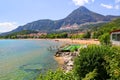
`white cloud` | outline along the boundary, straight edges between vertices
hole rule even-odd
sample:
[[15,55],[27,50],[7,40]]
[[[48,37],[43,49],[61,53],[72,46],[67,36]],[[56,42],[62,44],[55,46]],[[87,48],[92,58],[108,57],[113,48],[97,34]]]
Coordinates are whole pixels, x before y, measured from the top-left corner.
[[115,4],[114,9],[118,9],[116,10],[120,9],[120,5],[119,7],[120,3],[120,0],[115,0]]
[[115,5],[114,9],[115,8],[116,9],[120,9],[119,5]]
[[92,0],[93,3],[95,0]]
[[17,28],[18,24],[17,26],[17,23],[13,22],[4,22],[0,23],[0,33],[3,32],[7,32],[12,30],[16,28]]
[[71,0],[73,1],[75,5],[80,6],[82,6],[91,2],[94,2],[94,0]]
[[108,5],[101,3],[101,6],[106,8],[109,9],[113,9],[113,6],[112,5]]
[[115,0],[115,3],[120,3],[120,0]]
[[117,9],[115,10],[120,9],[120,6],[116,4],[115,6],[114,4],[114,6],[101,3],[101,6],[108,9]]

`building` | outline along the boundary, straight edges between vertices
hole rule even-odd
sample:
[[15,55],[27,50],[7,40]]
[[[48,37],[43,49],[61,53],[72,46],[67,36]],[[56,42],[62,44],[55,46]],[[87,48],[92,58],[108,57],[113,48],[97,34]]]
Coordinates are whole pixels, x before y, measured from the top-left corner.
[[116,30],[114,31],[113,31],[109,34],[111,34],[110,37],[111,43],[114,45],[120,45],[120,30]]
[[21,35],[17,35],[17,38],[40,38],[40,36],[45,35],[47,35],[47,33],[37,32],[39,33],[33,33]]

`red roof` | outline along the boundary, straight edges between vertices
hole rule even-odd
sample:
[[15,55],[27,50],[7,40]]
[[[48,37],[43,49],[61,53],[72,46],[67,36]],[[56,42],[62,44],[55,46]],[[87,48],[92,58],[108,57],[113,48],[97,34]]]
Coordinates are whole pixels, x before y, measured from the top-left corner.
[[111,31],[110,34],[114,32],[120,32],[120,30],[113,30],[115,31]]

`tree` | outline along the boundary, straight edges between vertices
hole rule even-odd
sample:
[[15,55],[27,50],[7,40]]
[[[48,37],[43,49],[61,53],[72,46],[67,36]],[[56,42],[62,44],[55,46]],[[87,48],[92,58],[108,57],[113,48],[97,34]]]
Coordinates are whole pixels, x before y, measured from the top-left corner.
[[106,56],[104,55],[110,54],[110,51],[108,47],[104,46],[94,46],[96,45],[92,46],[94,45],[91,46],[91,45],[86,48],[81,49],[80,52],[80,56],[78,56],[75,60],[74,66],[74,70],[75,76],[76,74],[79,78],[79,80],[84,79],[88,73],[89,74],[90,72],[94,72],[95,69],[95,75],[93,75],[95,80],[105,80],[109,78],[109,74],[108,76],[107,71],[105,67],[107,65],[106,61],[104,57]]
[[99,41],[100,39],[101,44],[106,45],[110,45],[110,34],[108,33],[106,33],[102,35],[99,37]]
[[86,38],[90,38],[91,36],[91,35],[90,31],[87,31],[84,35],[83,37]]

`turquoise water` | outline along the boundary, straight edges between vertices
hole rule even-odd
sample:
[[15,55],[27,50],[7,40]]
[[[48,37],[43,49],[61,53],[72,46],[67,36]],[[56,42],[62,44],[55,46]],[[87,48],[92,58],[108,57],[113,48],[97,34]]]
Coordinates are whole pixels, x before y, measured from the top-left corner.
[[56,69],[57,67],[57,62],[54,60],[53,55],[54,55],[56,50],[49,50],[50,46],[54,47],[58,47],[62,44],[61,43],[50,40],[0,40],[0,80],[34,80],[37,75],[38,75],[42,72],[46,71],[48,69]]

